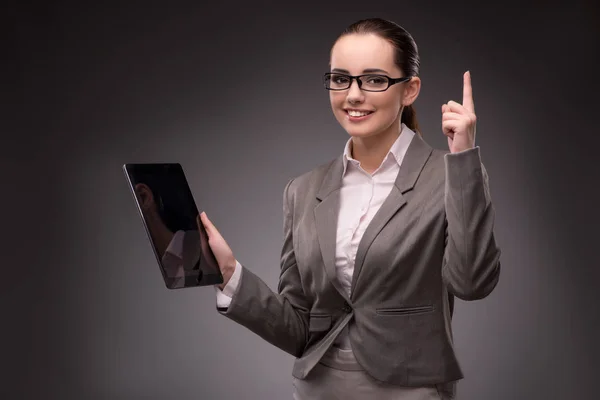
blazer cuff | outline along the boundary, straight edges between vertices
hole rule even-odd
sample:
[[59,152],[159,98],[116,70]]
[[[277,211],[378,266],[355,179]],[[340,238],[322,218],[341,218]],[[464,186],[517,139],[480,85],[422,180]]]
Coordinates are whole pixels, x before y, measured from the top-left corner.
[[477,145],[476,147],[455,153],[448,153],[444,155],[446,171],[446,187],[459,190],[464,190],[464,184],[468,182],[470,183],[479,182],[482,177],[484,177],[480,154],[480,149]]
[[462,156],[467,156],[471,155],[472,156],[476,154],[478,157],[480,153],[480,147],[478,146],[473,146],[475,147],[471,148],[458,152],[454,153],[449,152],[445,154],[446,157],[455,158]]

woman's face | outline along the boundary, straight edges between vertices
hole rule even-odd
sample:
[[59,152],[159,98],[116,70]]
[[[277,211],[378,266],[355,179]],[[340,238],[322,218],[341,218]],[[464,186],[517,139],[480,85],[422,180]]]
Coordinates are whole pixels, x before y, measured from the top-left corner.
[[[372,92],[360,90],[355,79],[349,89],[338,91],[330,91],[330,101],[333,112],[336,118],[341,125],[351,136],[364,138],[389,133],[399,134],[400,128],[400,112],[403,106],[411,104],[417,97],[420,86],[420,80],[414,77],[411,81],[390,86],[385,92]],[[395,57],[393,45],[386,40],[373,34],[350,34],[342,37],[335,43],[331,53],[331,72],[338,72],[350,75],[359,75],[367,73],[381,74],[393,78],[398,78],[404,76],[394,61]],[[351,116],[356,113],[350,111],[366,112],[368,115],[361,117]]]

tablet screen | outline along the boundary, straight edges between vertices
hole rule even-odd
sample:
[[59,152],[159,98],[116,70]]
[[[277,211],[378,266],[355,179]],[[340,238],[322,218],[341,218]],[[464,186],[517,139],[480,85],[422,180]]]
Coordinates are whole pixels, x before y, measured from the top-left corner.
[[182,167],[177,163],[161,164],[125,164],[123,168],[149,240],[167,288],[172,289],[220,284],[223,280],[216,260],[208,243],[208,238],[203,225],[197,223],[198,210]]

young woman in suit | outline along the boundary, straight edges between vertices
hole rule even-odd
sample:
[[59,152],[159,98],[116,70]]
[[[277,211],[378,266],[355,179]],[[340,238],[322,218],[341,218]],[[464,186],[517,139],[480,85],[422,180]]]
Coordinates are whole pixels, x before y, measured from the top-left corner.
[[382,19],[365,19],[352,24],[338,37],[331,51],[330,71],[323,76],[334,116],[350,136],[341,156],[289,181],[284,190],[284,240],[277,293],[235,258],[229,246],[204,212],[197,221],[206,227],[211,245],[225,280],[217,289],[217,310],[297,358],[293,370],[294,399],[454,399],[456,382],[463,376],[453,349],[451,323],[454,296],[466,300],[484,299],[499,282],[500,252],[493,235],[494,215],[485,168],[481,163],[479,147],[475,147],[475,115],[469,71],[464,74],[463,104],[451,100],[441,107],[443,133],[447,136],[449,151],[434,150],[421,137],[412,105],[420,92],[419,57],[416,44],[410,34],[396,24]]

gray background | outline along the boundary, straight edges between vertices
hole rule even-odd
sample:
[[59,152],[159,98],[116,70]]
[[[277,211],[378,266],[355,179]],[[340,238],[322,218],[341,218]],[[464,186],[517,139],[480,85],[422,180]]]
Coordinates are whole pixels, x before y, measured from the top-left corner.
[[231,245],[237,257],[275,289],[282,230],[282,189],[288,180],[341,153],[347,136],[334,119],[321,81],[332,42],[345,26],[362,17],[381,16],[398,22],[412,33],[421,49],[423,89],[415,107],[426,139],[437,148],[447,147],[441,131],[441,103],[462,99],[462,72],[471,69],[478,122],[477,143],[491,177],[492,194],[497,213],[497,239],[503,250],[501,282],[491,296],[480,302],[457,302],[454,326],[456,349],[466,376],[459,386],[459,399],[572,399],[597,398],[599,369],[598,257],[591,251],[598,247],[598,111],[597,58],[600,47],[597,6],[591,1],[570,1],[561,6],[509,3],[404,2],[333,3],[280,9],[256,3],[238,8],[232,4],[180,6],[144,2],[128,6],[15,3],[2,13],[9,19],[3,66],[2,155],[3,266],[0,394],[7,399],[290,399],[292,358],[215,312],[214,288],[166,290],[120,167],[125,162],[182,162],[200,208],[206,211]]

